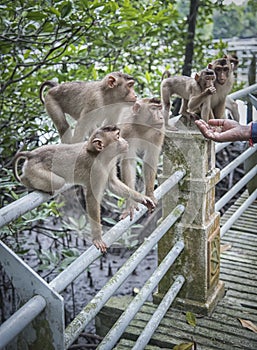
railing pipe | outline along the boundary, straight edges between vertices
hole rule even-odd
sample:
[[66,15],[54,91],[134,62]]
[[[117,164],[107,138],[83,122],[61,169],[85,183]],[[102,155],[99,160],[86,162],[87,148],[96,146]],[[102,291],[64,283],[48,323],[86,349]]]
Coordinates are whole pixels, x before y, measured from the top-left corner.
[[253,85],[247,87],[243,89],[242,89],[230,94],[229,97],[230,97],[235,100],[238,99],[243,99],[247,98],[247,95],[255,92],[256,90],[257,92],[257,84],[253,84]]
[[139,350],[144,349],[150,340],[153,334],[157,328],[167,311],[170,307],[175,298],[182,287],[185,281],[185,278],[181,275],[179,275],[166,294],[158,307],[147,324],[143,331],[138,338],[135,345],[133,346],[132,350]]
[[58,191],[53,195],[48,194],[40,191],[34,191],[30,193],[0,209],[0,228],[23,215],[28,212],[34,209],[43,203],[49,200],[55,198],[59,194],[65,191],[72,186],[68,185],[65,185],[62,190]]
[[[65,346],[66,350],[70,346],[83,330],[86,326],[96,315],[107,301],[126,279],[135,269],[140,262],[157,243],[159,240],[176,221],[181,216],[185,209],[183,205],[178,205],[163,221],[135,252],[107,283],[85,307],[67,327],[65,333]],[[179,243],[180,248],[184,243]]]
[[2,349],[11,342],[11,340],[15,338],[18,334],[40,314],[46,306],[46,301],[41,295],[36,295],[27,302],[7,320],[1,325],[0,330],[0,338],[1,340],[0,349]]
[[220,177],[219,181],[220,181],[225,177],[239,165],[245,160],[257,151],[257,148],[255,147],[251,147],[246,150],[236,158],[224,168],[220,171]]
[[216,141],[215,146],[215,152],[216,154],[225,148],[230,144],[233,142],[225,142],[217,143]]
[[245,201],[235,212],[226,222],[221,228],[220,231],[220,237],[224,237],[223,236],[231,227],[235,222],[243,213],[256,199],[257,197],[257,188]]
[[222,207],[228,203],[231,198],[248,183],[257,173],[257,165],[256,165],[246,174],[238,181],[236,185],[235,185],[222,197],[220,199],[215,205],[215,211],[219,211]]
[[153,290],[174,262],[184,248],[184,244],[183,241],[178,241],[166,256],[158,267],[133,300],[128,306],[122,314],[97,348],[99,350],[108,350],[112,349],[123,333],[130,322],[134,317],[138,311],[150,295]]
[[[94,261],[102,254],[93,246],[92,246],[88,249],[71,264],[50,283],[50,287],[56,291],[60,293]],[[104,235],[104,240],[108,246],[115,242],[123,233],[141,217],[146,213],[147,209],[144,205],[139,205],[140,210],[135,212],[133,220],[131,222],[129,217],[119,222]],[[169,178],[155,190],[154,194],[158,201],[162,197],[185,176],[185,170],[178,170]]]

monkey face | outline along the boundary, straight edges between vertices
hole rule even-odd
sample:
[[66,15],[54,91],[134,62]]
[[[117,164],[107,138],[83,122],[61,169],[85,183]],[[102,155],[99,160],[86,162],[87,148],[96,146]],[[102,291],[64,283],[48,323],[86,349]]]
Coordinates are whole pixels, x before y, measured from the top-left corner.
[[[121,154],[121,153],[125,153],[128,151],[128,147],[129,147],[128,143],[124,138],[120,136],[120,129],[116,127],[113,131],[106,132],[105,137],[103,141],[103,145],[104,155],[107,157],[113,158]],[[109,127],[108,125],[107,128]]]
[[213,69],[216,75],[217,84],[218,82],[220,85],[224,85],[227,81],[232,70],[232,67],[228,59],[222,58],[224,59],[217,59],[213,64]]

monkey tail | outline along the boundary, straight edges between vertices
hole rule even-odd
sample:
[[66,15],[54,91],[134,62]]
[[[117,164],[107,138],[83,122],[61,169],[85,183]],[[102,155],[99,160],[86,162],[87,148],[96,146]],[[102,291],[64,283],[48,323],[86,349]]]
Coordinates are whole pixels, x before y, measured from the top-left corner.
[[28,158],[29,152],[23,151],[25,152],[21,152],[17,153],[13,160],[13,173],[15,177],[15,179],[19,182],[21,182],[21,179],[19,175],[18,174],[18,164],[21,159],[23,159],[27,160]]
[[167,78],[171,77],[171,73],[167,70],[166,69],[162,75],[162,80],[166,79]]
[[52,87],[50,88],[57,86],[58,84],[58,83],[51,81],[45,81],[45,82],[41,84],[39,92],[40,99],[43,105],[45,103],[45,99],[44,98],[43,93],[46,87],[47,86]]

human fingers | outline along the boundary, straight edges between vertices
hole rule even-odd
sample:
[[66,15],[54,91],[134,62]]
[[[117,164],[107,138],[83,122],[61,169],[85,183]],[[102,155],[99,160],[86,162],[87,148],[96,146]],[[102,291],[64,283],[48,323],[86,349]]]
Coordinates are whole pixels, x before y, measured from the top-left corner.
[[196,122],[195,120],[195,123],[201,132],[205,135],[206,133],[210,128],[210,127],[205,121],[201,120],[197,120]]
[[219,127],[223,127],[224,125],[225,120],[223,119],[210,119],[208,122],[209,125],[212,126]]

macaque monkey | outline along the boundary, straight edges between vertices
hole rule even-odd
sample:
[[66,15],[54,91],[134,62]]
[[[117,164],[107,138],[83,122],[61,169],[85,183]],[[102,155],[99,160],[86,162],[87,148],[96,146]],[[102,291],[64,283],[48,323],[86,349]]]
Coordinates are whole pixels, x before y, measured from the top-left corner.
[[[232,99],[231,97],[227,96],[226,99],[225,104],[225,108],[229,111],[232,118],[238,122],[240,121],[240,116],[237,102]],[[239,61],[238,57],[234,54],[230,55],[224,55],[224,58],[228,58],[231,63],[234,74],[235,76],[237,69],[239,62]]]
[[205,69],[195,75],[195,79],[200,87],[201,93],[198,95],[194,95],[189,98],[188,104],[188,108],[187,112],[191,115],[196,115],[198,118],[198,113],[202,119],[208,122],[209,118],[210,120],[214,118],[213,112],[211,106],[211,96],[216,93],[216,89],[214,85],[216,78],[214,71],[210,69]]
[[[216,89],[214,88],[213,83],[215,80],[215,74],[213,70],[207,68],[203,70],[196,74],[195,78],[190,77],[186,76],[172,76],[168,72],[168,77],[164,79],[161,84],[161,96],[163,107],[163,113],[165,120],[165,126],[169,129],[169,123],[168,125],[170,110],[170,99],[173,94],[179,95],[182,99],[182,104],[179,113],[185,116],[189,116],[195,113],[200,113],[201,117],[205,117],[208,118],[211,113],[209,100],[207,97],[216,93]],[[188,109],[190,105],[190,112]],[[165,72],[163,76],[165,78]],[[189,101],[191,102],[189,106]]]
[[216,94],[212,95],[211,100],[211,107],[213,111],[214,117],[218,119],[225,118],[225,108],[226,100],[227,96],[231,90],[234,82],[234,78],[232,64],[228,58],[221,58],[213,61],[213,62],[207,66],[215,71],[216,79],[214,85],[216,89]]
[[[40,98],[53,122],[57,129],[63,143],[74,143],[83,141],[86,134],[97,125],[101,124],[102,120],[96,120],[99,116],[99,108],[102,113],[104,118],[111,116],[116,118],[116,120],[107,120],[108,124],[116,123],[124,103],[128,103],[135,102],[137,98],[134,91],[134,80],[132,76],[119,72],[112,72],[99,81],[83,82],[67,82],[60,84],[50,81],[43,82],[40,88]],[[72,132],[70,126],[65,117],[65,113],[69,114],[73,119],[77,121],[74,132],[74,138]],[[44,90],[48,85],[50,89],[44,98],[43,94]],[[103,106],[112,106],[112,109],[106,112]],[[91,112],[97,110],[95,113]]]
[[[19,152],[14,159],[14,174],[17,179],[29,188],[51,193],[62,188],[66,183],[86,186],[86,202],[88,214],[92,232],[92,238],[94,245],[104,253],[108,248],[102,239],[100,217],[100,204],[107,184],[111,191],[122,197],[131,198],[135,201],[144,204],[151,211],[156,207],[151,199],[131,189],[119,180],[116,174],[116,165],[117,157],[121,154],[128,151],[128,143],[124,138],[120,137],[120,129],[115,126],[105,126],[94,131],[87,142],[72,144],[68,144],[46,145],[32,151]],[[17,170],[17,164],[21,158],[25,159],[22,170],[22,175],[19,177]]]
[[[144,98],[137,101],[132,108],[131,113],[123,122],[121,126],[121,134],[129,143],[129,152],[123,156],[121,162],[121,177],[123,182],[131,188],[135,190],[136,174],[136,156],[143,154],[143,174],[145,189],[145,194],[152,199],[156,205],[157,201],[154,196],[154,188],[158,165],[159,157],[164,139],[165,133],[164,119],[162,113],[162,106],[160,100],[155,98]],[[134,209],[138,209],[136,203],[129,199],[126,204],[126,207],[122,215],[123,218],[128,215],[132,216]]]
[[230,54],[228,55],[224,55],[223,58],[225,58],[229,60],[232,65],[232,68],[234,72],[236,72],[239,64],[239,59],[237,55],[235,54]]

